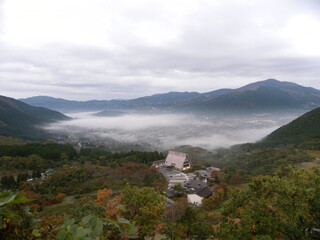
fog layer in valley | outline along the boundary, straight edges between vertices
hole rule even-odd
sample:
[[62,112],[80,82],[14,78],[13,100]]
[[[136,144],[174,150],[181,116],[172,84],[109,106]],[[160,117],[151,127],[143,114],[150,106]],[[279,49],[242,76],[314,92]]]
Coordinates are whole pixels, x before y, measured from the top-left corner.
[[79,113],[70,115],[74,120],[64,121],[47,126],[46,129],[67,137],[67,141],[82,143],[92,143],[96,145],[104,145],[109,148],[117,151],[123,147],[132,148],[139,146],[147,150],[166,150],[183,145],[188,145],[202,147],[211,150],[223,147],[229,147],[236,144],[258,141],[279,127],[289,122],[298,116],[298,114],[290,114],[279,116],[273,114],[241,116],[235,117],[223,117],[218,115],[204,116],[197,116],[189,114],[126,114],[121,116],[109,117],[102,117],[94,116],[93,113]]

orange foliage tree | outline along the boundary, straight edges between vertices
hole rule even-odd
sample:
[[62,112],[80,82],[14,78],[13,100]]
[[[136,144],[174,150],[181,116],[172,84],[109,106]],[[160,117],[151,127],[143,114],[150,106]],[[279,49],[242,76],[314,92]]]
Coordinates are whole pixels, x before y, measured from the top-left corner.
[[56,201],[60,203],[60,202],[64,201],[63,200],[66,196],[67,195],[63,193],[59,193],[56,197]]
[[123,198],[123,194],[119,194],[121,195],[116,196],[113,200],[108,202],[106,208],[106,216],[111,219],[115,219],[118,214],[120,207],[120,203]]
[[97,200],[95,200],[95,203],[98,205],[103,206],[107,206],[108,203],[113,193],[111,189],[104,188],[104,189],[98,191]]
[[123,198],[123,194],[121,194],[113,198],[115,199],[111,200],[113,193],[111,189],[104,188],[104,189],[98,191],[97,201],[96,199],[95,202],[96,204],[104,207],[106,211],[106,214],[107,218],[114,219],[115,219],[118,214],[120,206],[120,203]]

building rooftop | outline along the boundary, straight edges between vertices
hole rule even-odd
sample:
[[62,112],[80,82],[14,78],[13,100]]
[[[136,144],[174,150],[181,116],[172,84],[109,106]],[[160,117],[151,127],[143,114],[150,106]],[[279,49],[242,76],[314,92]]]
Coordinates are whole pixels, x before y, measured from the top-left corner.
[[206,186],[202,188],[201,188],[196,191],[196,194],[201,197],[206,198],[210,197],[212,195],[212,191],[211,191],[210,187]]
[[190,180],[189,182],[184,185],[184,186],[188,188],[199,189],[204,187],[208,185],[207,184],[201,181],[197,180]]
[[201,177],[208,178],[212,177],[211,176],[211,173],[205,170],[199,170],[195,171],[195,173],[199,173]]
[[190,168],[190,164],[191,164],[190,160],[187,154],[186,153],[182,153],[173,151],[169,151],[168,155],[167,156],[165,161],[165,165],[168,167],[174,167],[178,169],[183,169],[186,167]]

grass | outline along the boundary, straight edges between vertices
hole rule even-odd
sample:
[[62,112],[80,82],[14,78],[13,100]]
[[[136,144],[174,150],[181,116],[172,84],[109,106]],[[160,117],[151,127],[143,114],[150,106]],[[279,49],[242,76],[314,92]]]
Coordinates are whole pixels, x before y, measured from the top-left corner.
[[294,167],[298,169],[310,169],[314,167],[320,166],[320,162],[318,161],[314,161],[310,162],[303,162],[295,164]]
[[73,207],[74,204],[75,203],[66,201],[66,202],[63,201],[62,203],[56,204],[49,206],[44,206],[42,211],[38,214],[40,215],[47,216],[59,216],[63,215],[68,214]]
[[311,157],[316,158],[320,158],[320,151],[312,150],[306,150],[305,152]]

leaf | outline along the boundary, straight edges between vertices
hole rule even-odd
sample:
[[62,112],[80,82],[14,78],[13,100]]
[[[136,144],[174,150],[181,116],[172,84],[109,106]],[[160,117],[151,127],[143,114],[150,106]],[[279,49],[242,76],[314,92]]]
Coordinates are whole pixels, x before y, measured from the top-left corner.
[[83,227],[78,227],[76,231],[76,234],[78,238],[81,238],[85,236],[86,234],[86,233]]
[[30,211],[30,206],[25,206],[27,207],[23,207],[23,208],[25,212],[25,213],[30,214],[31,214]]
[[121,227],[114,221],[110,219],[106,219],[106,220],[108,223],[108,224],[113,226],[117,228],[118,228],[119,232],[121,232],[122,234],[123,231]]
[[138,232],[138,231],[137,227],[132,224],[131,223],[128,227],[127,233],[131,235],[137,234]]
[[10,191],[7,192],[4,192],[0,194],[0,207],[11,202],[15,199],[16,196],[17,195]]
[[103,229],[103,225],[102,221],[98,218],[96,219],[96,223],[94,227],[93,226],[93,231],[95,235],[100,235]]
[[30,202],[35,200],[33,199],[29,199],[25,196],[21,195],[23,196],[18,196],[10,203],[13,204],[20,204]]
[[41,235],[38,229],[34,229],[32,232],[32,235],[36,237],[41,237]]
[[64,225],[73,225],[75,221],[72,217],[72,219],[66,218],[65,217]]
[[117,215],[117,219],[119,223],[126,224],[131,224],[129,223],[131,222],[126,219],[122,218],[118,216]]
[[58,240],[65,240],[67,237],[67,232],[65,230],[61,229],[58,233],[56,237],[57,239]]
[[83,217],[81,221],[82,222],[85,224],[88,224],[92,216],[90,215]]

